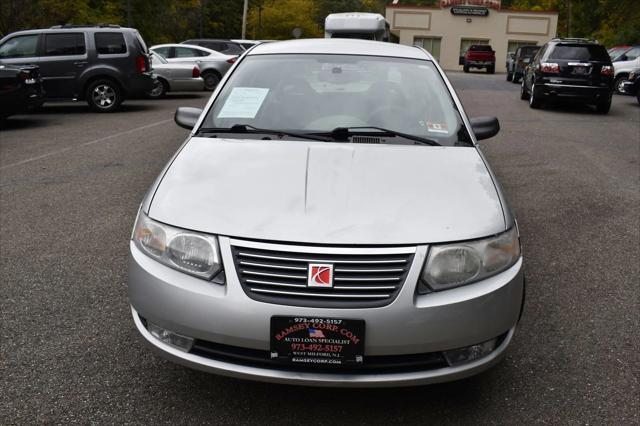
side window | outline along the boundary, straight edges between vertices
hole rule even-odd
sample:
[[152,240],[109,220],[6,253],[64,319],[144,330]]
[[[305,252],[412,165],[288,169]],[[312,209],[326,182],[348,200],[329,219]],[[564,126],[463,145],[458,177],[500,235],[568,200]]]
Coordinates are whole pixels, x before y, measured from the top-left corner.
[[17,36],[10,39],[0,46],[0,58],[9,58],[32,57],[37,56],[37,49],[38,35],[36,34],[31,35]]
[[165,58],[170,58],[170,47],[160,47],[159,48],[155,48],[154,47],[153,52]]
[[195,57],[202,56],[199,50],[189,48],[179,47],[175,47],[175,57],[179,58],[184,57]]
[[627,58],[627,60],[634,60],[640,56],[640,47],[636,47],[631,49],[627,52],[625,54]]
[[123,54],[127,52],[127,48],[123,34],[118,32],[97,32],[94,36],[96,48],[98,54]]
[[532,63],[536,63],[540,61],[540,60],[543,56],[548,48],[548,45],[545,44],[536,54],[533,58],[531,62]]
[[86,53],[84,35],[83,33],[58,33],[56,34],[46,34],[45,37],[44,56],[57,56],[80,55]]

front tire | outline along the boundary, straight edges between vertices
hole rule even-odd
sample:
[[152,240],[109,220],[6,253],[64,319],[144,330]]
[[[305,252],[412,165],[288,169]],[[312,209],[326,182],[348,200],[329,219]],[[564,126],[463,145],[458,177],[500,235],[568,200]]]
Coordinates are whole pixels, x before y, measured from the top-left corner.
[[468,73],[469,71],[469,66],[465,65],[464,64],[463,69],[464,73]]
[[628,80],[628,76],[624,75],[617,77],[614,84],[615,91],[617,94],[624,95],[625,93],[623,90],[624,83]]
[[221,79],[219,75],[214,72],[206,72],[202,74],[202,77],[204,81],[204,90],[208,91],[212,91],[216,88],[219,83]]
[[512,81],[514,77],[513,74],[507,71],[506,80],[508,81]]
[[91,83],[88,87],[85,95],[89,106],[91,109],[97,112],[112,112],[116,110],[123,101],[122,93],[120,88],[114,81],[107,79],[100,79]]
[[487,73],[492,74],[496,73],[495,72],[495,66],[489,66],[491,67],[487,67]]

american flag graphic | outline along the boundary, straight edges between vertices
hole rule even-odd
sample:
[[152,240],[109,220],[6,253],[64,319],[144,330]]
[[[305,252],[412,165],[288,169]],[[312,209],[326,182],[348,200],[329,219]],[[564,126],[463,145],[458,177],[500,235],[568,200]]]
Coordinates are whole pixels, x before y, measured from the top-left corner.
[[309,328],[309,336],[312,338],[325,338],[325,337],[324,333],[320,330],[313,328]]

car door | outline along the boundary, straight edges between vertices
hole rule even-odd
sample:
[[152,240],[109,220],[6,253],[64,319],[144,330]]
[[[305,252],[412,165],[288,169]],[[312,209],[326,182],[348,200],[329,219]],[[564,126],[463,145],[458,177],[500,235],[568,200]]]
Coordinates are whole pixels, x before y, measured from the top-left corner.
[[72,98],[76,96],[75,90],[76,80],[79,74],[88,64],[85,35],[83,32],[66,32],[43,33],[42,49],[39,64],[45,90],[48,98]]
[[0,64],[11,65],[25,65],[29,64],[38,65],[39,60],[38,51],[38,47],[40,38],[40,34],[25,34],[21,35],[17,35],[6,40],[0,47]]

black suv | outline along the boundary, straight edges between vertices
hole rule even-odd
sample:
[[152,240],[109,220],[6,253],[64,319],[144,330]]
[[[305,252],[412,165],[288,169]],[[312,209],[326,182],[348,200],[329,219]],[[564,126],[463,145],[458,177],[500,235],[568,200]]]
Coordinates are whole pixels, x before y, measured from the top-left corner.
[[47,100],[86,100],[92,109],[102,112],[114,111],[126,98],[145,94],[153,88],[153,82],[147,46],[137,30],[110,25],[96,26],[59,26],[43,29],[22,31],[9,34],[0,40],[0,64],[13,65],[23,65],[28,64],[39,65]]
[[201,46],[228,55],[232,55],[238,56],[244,53],[245,49],[243,45],[239,43],[228,40],[216,39],[192,39],[181,42],[181,44],[187,44]]
[[521,99],[528,99],[531,108],[540,108],[545,100],[558,99],[571,99],[585,103],[595,105],[598,113],[607,114],[610,108],[613,90],[613,79],[614,71],[610,57],[605,48],[596,41],[583,39],[553,39],[541,48],[525,71],[521,88]]

